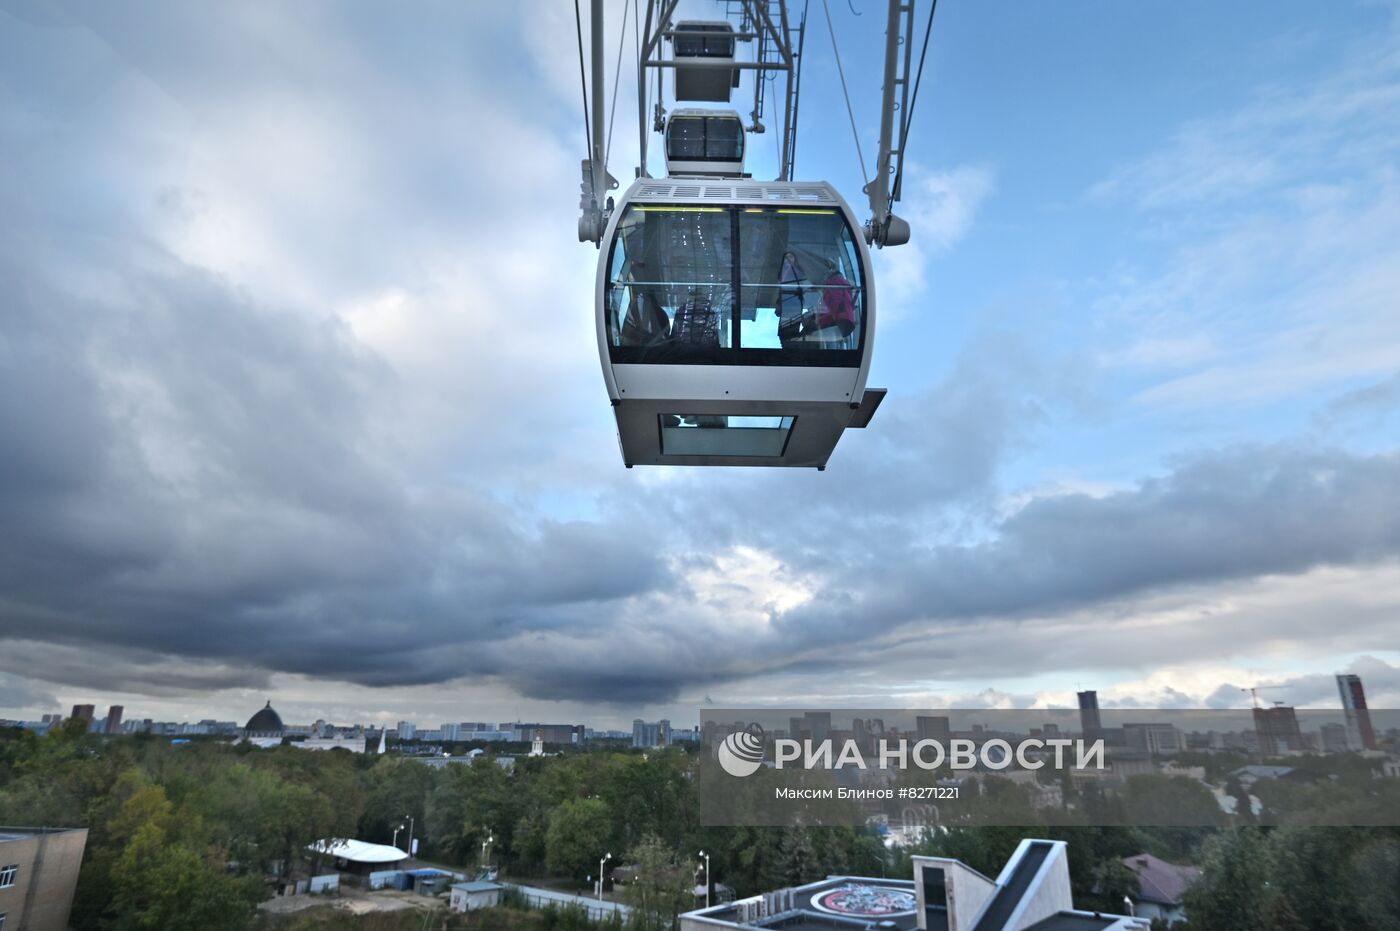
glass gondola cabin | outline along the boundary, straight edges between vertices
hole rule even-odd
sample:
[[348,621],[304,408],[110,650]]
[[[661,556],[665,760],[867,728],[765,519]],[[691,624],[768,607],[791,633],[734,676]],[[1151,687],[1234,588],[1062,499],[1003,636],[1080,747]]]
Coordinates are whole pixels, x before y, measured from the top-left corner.
[[624,464],[824,467],[844,429],[866,426],[885,391],[865,388],[874,336],[875,302],[868,251],[854,213],[830,184],[823,182],[763,182],[710,179],[640,179],[627,190],[612,214],[602,243],[596,295],[598,341],[606,385],[615,412]]
[[[672,50],[675,63],[675,95],[677,100],[720,102],[729,102],[732,89],[739,87],[740,69],[719,67],[724,62],[733,62],[735,58],[736,40],[733,25],[724,21],[685,21],[677,23],[672,31]],[[696,67],[687,67],[687,63],[693,63]]]
[[739,178],[743,173],[745,138],[742,120],[736,111],[688,108],[674,110],[666,122],[665,138],[667,176],[696,176],[715,175]]

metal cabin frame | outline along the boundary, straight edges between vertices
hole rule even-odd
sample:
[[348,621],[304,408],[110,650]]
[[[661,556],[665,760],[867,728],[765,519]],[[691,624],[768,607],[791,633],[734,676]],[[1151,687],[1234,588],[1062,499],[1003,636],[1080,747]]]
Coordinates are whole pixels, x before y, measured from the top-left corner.
[[[873,351],[877,304],[868,248],[860,234],[860,220],[831,184],[824,182],[764,182],[724,179],[638,179],[623,196],[608,225],[603,242],[612,243],[627,204],[721,206],[817,206],[839,210],[850,227],[864,273],[866,329],[858,367],[613,363],[604,306],[609,270],[606,254],[600,262],[595,282],[596,333],[606,386],[615,414],[623,460],[626,466],[650,465],[813,467],[823,470],[844,429],[865,427],[886,391],[865,387]],[[782,454],[757,456],[662,454],[661,415],[681,414],[795,417]]]

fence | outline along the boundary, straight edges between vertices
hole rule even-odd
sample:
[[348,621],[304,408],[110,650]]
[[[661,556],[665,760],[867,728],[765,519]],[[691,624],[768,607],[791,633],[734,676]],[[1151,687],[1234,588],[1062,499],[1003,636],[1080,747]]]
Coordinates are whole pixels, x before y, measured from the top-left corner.
[[393,887],[395,879],[401,874],[402,870],[387,870],[368,873],[366,886],[371,890],[376,890],[388,887]]
[[540,908],[552,904],[558,906],[576,906],[585,909],[589,918],[593,920],[603,919],[615,914],[624,919],[630,914],[630,908],[619,903],[542,888],[525,886],[512,883],[502,883],[503,886],[516,890],[532,908]]
[[337,872],[314,877],[309,880],[309,891],[312,893],[319,893],[338,890],[340,883],[340,876]]

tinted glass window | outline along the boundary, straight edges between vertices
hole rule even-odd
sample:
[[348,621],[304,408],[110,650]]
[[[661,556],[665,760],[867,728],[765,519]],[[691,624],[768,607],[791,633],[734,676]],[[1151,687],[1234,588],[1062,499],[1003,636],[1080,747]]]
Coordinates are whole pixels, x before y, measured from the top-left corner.
[[658,416],[661,433],[661,451],[663,455],[709,455],[755,457],[777,457],[783,454],[795,420],[792,416],[761,416],[686,414],[663,414]]
[[834,208],[741,207],[631,205],[621,219],[612,246],[605,297],[606,322],[615,362],[740,363],[858,365],[865,330],[864,281],[856,241],[842,214]]
[[684,160],[694,160],[703,159],[706,155],[706,121],[702,118],[678,117],[672,119],[667,126],[668,156],[673,159]]
[[667,125],[667,156],[672,160],[695,161],[742,161],[744,140],[742,121],[732,117],[701,117],[679,116],[671,119]]
[[742,345],[749,347],[859,350],[864,328],[863,274],[857,259],[858,250],[843,216],[834,209],[798,208],[742,208],[741,289]]
[[682,23],[677,26],[677,32],[684,32],[689,34],[674,36],[674,53],[676,57],[703,57],[732,58],[734,54],[735,42],[732,31],[729,27],[716,24],[698,24]]
[[705,154],[708,159],[737,161],[742,159],[743,151],[743,129],[741,121],[726,117],[712,117],[706,119],[706,141]]

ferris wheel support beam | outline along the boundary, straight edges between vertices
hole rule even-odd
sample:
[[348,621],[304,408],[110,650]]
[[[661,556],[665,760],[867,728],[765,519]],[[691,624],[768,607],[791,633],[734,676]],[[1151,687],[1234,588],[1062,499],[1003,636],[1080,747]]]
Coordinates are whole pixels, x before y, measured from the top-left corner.
[[580,242],[600,243],[607,222],[610,204],[607,192],[618,187],[618,181],[607,172],[605,159],[604,120],[605,99],[604,76],[603,10],[604,0],[590,0],[590,30],[591,86],[588,91],[591,101],[591,150],[588,158],[582,162],[581,215],[578,224],[578,237]]
[[[783,135],[779,180],[790,180],[792,135],[790,128],[794,118],[795,70],[793,54],[790,40],[786,3],[780,3],[780,24],[775,24],[769,12],[767,0],[742,0],[750,19],[762,34],[767,34],[781,58],[781,64],[753,63],[750,67],[766,70],[786,72]],[[755,80],[762,80],[761,73]]]
[[[781,149],[782,168],[780,174],[780,180],[791,180],[792,155],[791,148],[793,141],[790,125],[795,116],[794,111],[795,86],[792,55],[789,38],[789,27],[785,2],[780,7],[781,29],[780,34],[784,41],[778,46],[784,57],[784,69],[787,73],[785,84],[785,99],[783,137]],[[773,26],[766,9],[763,11],[771,31]]]
[[[646,80],[648,66],[659,49],[679,0],[648,0],[645,24],[642,36],[638,68],[638,121],[640,158],[636,177],[650,177],[647,167],[649,135],[646,109],[647,103]],[[660,122],[660,88],[658,83],[657,117],[655,122]]]
[[[865,227],[865,236],[868,242],[878,247],[900,245],[908,242],[910,235],[909,223],[892,212],[891,177],[897,173],[896,158],[901,164],[906,143],[904,136],[908,99],[908,80],[911,46],[914,0],[889,0],[883,80],[883,95],[879,146],[875,175],[864,188],[869,200],[872,215]],[[896,112],[901,114],[901,132],[897,148],[894,139],[894,121]],[[897,89],[901,99],[895,100]],[[901,63],[901,44],[904,48]]]
[[[756,104],[750,132],[764,132],[756,101],[761,100],[760,83],[767,72],[787,72],[787,97],[783,122],[784,130],[779,180],[790,180],[793,157],[798,63],[791,38],[785,0],[737,0],[744,11],[744,21],[734,36],[735,41],[760,41],[760,58],[755,62],[687,60],[680,62],[662,57],[661,49],[664,40],[694,34],[693,30],[676,29],[672,21],[680,0],[636,0],[646,3],[645,26],[641,33],[637,79],[638,101],[639,162],[635,177],[651,177],[648,167],[649,132],[664,132],[666,121],[659,75],[665,70],[683,67],[689,71],[755,72]],[[657,73],[656,99],[651,102],[647,87],[647,77]],[[766,59],[761,50],[771,42],[776,52],[775,58]],[[778,5],[777,20],[769,8],[773,2]],[[652,103],[654,110],[648,117],[648,103]],[[601,54],[595,49],[595,61]]]

